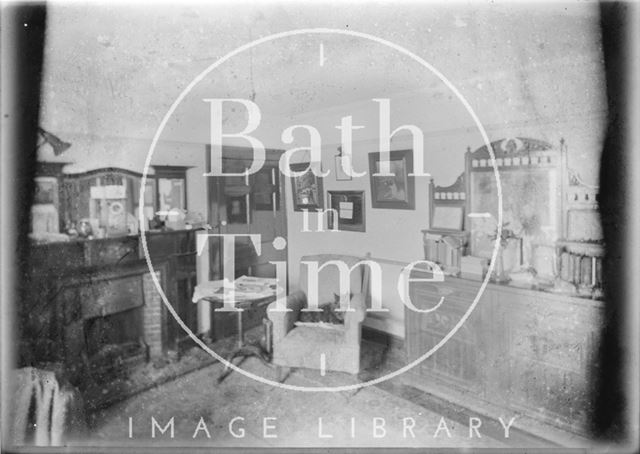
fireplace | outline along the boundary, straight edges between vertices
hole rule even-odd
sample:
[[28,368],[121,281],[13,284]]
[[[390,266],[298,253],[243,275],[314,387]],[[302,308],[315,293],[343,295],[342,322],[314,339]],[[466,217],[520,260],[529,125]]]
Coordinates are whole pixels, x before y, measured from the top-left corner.
[[127,274],[106,279],[98,283],[94,282],[87,289],[87,299],[83,303],[83,332],[84,344],[82,355],[85,366],[94,381],[103,382],[126,376],[132,368],[149,360],[156,360],[163,356],[163,338],[162,334],[163,319],[162,302],[154,286],[151,275],[147,272],[143,274]]
[[108,380],[112,377],[119,377],[126,376],[133,367],[146,361],[148,357],[148,350],[144,335],[143,314],[144,306],[131,309],[127,309],[110,314],[89,319],[84,321],[84,330],[86,346],[86,360],[91,376]]
[[[115,267],[109,267],[67,280],[57,296],[57,305],[63,316],[59,318],[63,323],[61,332],[62,360],[76,385],[82,388],[90,382],[103,383],[124,377],[136,366],[149,361],[157,361],[163,358],[166,352],[166,315],[161,298],[145,263],[136,262]],[[167,267],[158,266],[157,274],[161,281]]]
[[[180,342],[187,337],[165,308],[141,252],[140,237],[121,237],[40,244],[31,246],[24,283],[24,298],[16,305],[17,325],[15,329],[18,340],[16,360],[20,367],[31,367],[60,371],[74,385],[81,389],[93,381],[92,392],[103,393],[108,387],[94,381],[91,376],[105,380],[116,377],[112,385],[126,384],[144,370],[137,370],[125,380],[117,380],[117,375],[124,375],[132,367],[145,361],[157,366],[164,364],[170,352],[171,359],[179,356],[181,346],[190,346],[189,342]],[[148,250],[160,283],[168,298],[192,330],[196,330],[195,304],[190,303],[196,263],[186,259],[195,256],[195,231],[176,232],[147,233]]]

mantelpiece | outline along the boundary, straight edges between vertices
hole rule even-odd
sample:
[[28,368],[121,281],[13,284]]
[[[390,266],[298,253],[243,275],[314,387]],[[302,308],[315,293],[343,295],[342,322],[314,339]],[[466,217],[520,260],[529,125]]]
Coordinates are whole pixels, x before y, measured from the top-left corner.
[[[95,373],[99,367],[103,371],[120,363],[160,359],[169,351],[179,353],[189,342],[186,334],[168,313],[155,288],[143,253],[139,234],[113,238],[48,243],[30,246],[27,273],[25,277],[28,290],[17,309],[20,335],[18,361],[21,366],[30,365],[36,366],[51,362],[62,363],[76,385],[87,384],[86,374],[94,372],[96,377],[113,378],[110,374]],[[196,308],[191,302],[191,296],[196,283],[195,256],[195,230],[147,232],[146,237],[149,254],[165,293],[184,322],[194,331],[197,326]]]

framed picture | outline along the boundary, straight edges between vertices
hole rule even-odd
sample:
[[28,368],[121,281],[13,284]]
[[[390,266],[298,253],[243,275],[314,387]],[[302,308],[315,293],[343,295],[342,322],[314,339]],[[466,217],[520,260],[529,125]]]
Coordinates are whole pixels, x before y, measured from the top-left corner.
[[[323,194],[322,179],[317,177],[310,169],[305,173],[298,177],[292,178],[292,191],[294,211],[301,211],[305,210],[314,211],[320,210],[324,207],[322,198]],[[309,168],[310,163],[290,164],[291,171],[300,171]]]
[[35,180],[34,204],[55,204],[57,209],[58,199],[58,183],[56,178],[52,177],[37,177],[33,179]]
[[346,231],[356,231],[363,232],[366,230],[365,217],[365,200],[364,191],[328,191],[328,206],[330,209],[328,215],[328,229]]
[[380,172],[380,153],[369,153],[369,163],[370,179],[372,198],[372,208],[405,209],[411,210],[415,209],[415,182],[413,177],[408,175],[413,172],[413,154],[412,150],[401,150],[390,152],[389,166],[391,175],[385,176],[375,176],[375,174]]
[[447,231],[462,231],[464,219],[464,206],[450,206],[436,205],[433,209],[431,228],[433,229]]

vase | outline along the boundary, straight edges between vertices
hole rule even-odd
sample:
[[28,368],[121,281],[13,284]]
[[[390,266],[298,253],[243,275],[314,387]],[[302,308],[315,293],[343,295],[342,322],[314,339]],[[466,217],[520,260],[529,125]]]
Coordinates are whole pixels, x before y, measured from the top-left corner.
[[507,283],[510,279],[504,265],[504,248],[501,246],[498,251],[495,264],[491,278],[491,281],[497,283]]

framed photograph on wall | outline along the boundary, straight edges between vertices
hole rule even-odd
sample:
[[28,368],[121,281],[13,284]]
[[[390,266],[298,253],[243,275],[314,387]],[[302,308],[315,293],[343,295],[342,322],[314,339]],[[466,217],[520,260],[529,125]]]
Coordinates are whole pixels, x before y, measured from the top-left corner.
[[328,191],[328,207],[331,209],[328,214],[328,228],[334,230],[351,231],[366,232],[365,213],[365,200],[364,191]]
[[[291,178],[292,186],[292,192],[294,211],[304,211],[302,210],[316,211],[324,208],[322,178],[318,178],[310,169],[302,175],[298,177]],[[310,163],[290,164],[291,171],[301,171],[310,167]]]
[[377,152],[369,154],[369,169],[373,208],[404,209],[411,210],[415,209],[415,184],[414,177],[409,175],[413,170],[413,154],[412,150],[390,151],[389,166],[391,175],[379,176],[374,176],[381,170],[380,153]]

